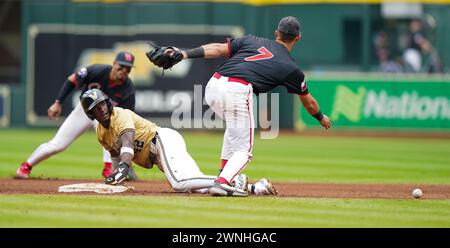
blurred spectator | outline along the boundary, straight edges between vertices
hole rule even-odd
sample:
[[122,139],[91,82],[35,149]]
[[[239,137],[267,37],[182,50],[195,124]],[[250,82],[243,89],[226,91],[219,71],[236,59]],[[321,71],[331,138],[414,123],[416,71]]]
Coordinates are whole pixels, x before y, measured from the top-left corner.
[[390,43],[387,33],[384,31],[380,31],[374,35],[374,42],[375,52],[379,62],[381,71],[384,72],[401,72],[403,71],[403,67],[401,63],[401,61],[395,60],[392,59],[391,53],[389,47],[389,41]]
[[439,73],[443,72],[443,66],[437,52],[428,40],[427,40],[422,32],[422,22],[419,20],[411,20],[409,27],[408,40],[408,44],[406,49],[403,54],[403,58],[405,66],[407,72],[422,72]]

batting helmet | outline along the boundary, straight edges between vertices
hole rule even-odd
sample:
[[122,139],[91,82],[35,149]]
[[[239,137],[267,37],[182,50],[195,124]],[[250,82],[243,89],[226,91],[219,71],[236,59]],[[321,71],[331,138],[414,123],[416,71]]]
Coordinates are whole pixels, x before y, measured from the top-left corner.
[[81,99],[81,103],[85,113],[92,120],[96,119],[95,118],[91,111],[96,105],[104,101],[106,101],[110,113],[112,113],[112,110],[113,106],[111,101],[109,97],[100,90],[96,88],[88,90],[82,95]]

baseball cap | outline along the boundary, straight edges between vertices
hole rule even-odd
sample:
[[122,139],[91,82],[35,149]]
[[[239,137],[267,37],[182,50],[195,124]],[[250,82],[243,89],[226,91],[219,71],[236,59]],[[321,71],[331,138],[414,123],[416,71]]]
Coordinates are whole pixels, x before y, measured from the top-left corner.
[[296,36],[300,34],[299,30],[300,28],[300,21],[296,18],[292,16],[287,16],[283,18],[279,22],[277,30],[281,32],[290,36]]
[[130,54],[132,53],[122,51],[117,54],[114,62],[121,65],[125,66],[134,67],[134,55]]

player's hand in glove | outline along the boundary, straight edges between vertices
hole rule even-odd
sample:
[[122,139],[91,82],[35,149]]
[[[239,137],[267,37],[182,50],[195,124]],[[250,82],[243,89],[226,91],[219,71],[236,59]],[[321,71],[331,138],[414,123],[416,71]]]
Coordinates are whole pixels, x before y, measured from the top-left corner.
[[153,50],[146,51],[146,55],[150,61],[151,62],[155,65],[164,69],[164,70],[169,69],[179,62],[183,59],[183,56],[182,51],[175,47],[161,47],[151,42],[148,42],[149,45],[153,47]]
[[126,179],[130,169],[129,165],[124,162],[121,162],[118,166],[118,167],[110,176],[106,178],[105,183],[108,184],[115,185],[119,184],[125,180]]

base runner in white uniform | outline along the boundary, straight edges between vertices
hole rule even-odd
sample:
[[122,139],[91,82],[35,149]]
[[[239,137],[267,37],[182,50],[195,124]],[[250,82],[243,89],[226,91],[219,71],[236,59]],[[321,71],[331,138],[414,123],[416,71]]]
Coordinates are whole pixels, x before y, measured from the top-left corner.
[[[214,186],[216,176],[204,175],[188,152],[183,137],[176,131],[169,128],[162,128],[129,110],[118,107],[113,107],[108,97],[101,90],[93,89],[84,93],[81,99],[82,106],[87,116],[91,119],[96,119],[99,123],[96,129],[97,137],[101,145],[111,153],[113,162],[118,164],[117,169],[106,179],[105,184],[120,184],[126,177],[133,162],[138,165],[150,169],[156,164],[160,170],[164,172],[167,180],[175,191],[186,192],[209,193],[209,189]],[[275,194],[276,192],[272,184],[264,179],[252,185],[248,185],[246,176],[241,173],[233,182],[231,196],[248,196],[249,192],[257,194]]]

